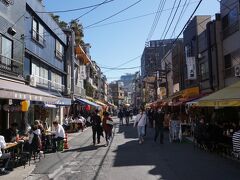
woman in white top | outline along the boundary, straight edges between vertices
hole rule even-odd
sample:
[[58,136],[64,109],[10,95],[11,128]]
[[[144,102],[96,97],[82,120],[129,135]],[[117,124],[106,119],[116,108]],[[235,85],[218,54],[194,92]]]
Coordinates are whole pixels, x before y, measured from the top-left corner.
[[145,133],[145,126],[147,122],[147,117],[144,111],[144,109],[142,109],[138,112],[140,113],[137,115],[134,123],[134,127],[138,126],[137,127],[139,140],[139,144],[142,144],[144,140],[143,137]]

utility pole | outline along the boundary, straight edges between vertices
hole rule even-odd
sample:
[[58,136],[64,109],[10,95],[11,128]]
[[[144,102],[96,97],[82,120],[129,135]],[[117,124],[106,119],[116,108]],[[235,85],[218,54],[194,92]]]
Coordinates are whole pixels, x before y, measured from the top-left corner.
[[74,72],[74,64],[75,54],[74,50],[75,46],[75,33],[72,28],[71,26],[71,98],[73,102],[74,98],[74,92],[75,94],[74,89],[74,82],[75,78],[73,77],[75,77]]

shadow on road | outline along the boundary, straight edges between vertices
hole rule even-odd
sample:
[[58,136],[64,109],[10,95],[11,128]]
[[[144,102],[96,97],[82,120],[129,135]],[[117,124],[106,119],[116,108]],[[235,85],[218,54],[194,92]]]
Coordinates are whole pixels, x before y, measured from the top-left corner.
[[[118,146],[117,150],[115,151],[116,155],[114,163],[114,167],[138,166],[142,166],[151,167],[148,173],[161,179],[174,180],[189,180],[193,179],[195,180],[210,179],[208,180],[216,179],[220,180],[231,179],[238,179],[240,176],[240,170],[239,172],[240,163],[237,165],[230,160],[222,158],[218,155],[209,153],[198,149],[194,149],[193,145],[187,142],[177,143],[169,143],[168,138],[168,134],[169,133],[165,132],[164,144],[156,143],[153,140],[154,133],[154,129],[148,128],[148,132],[146,137],[144,143],[140,145],[136,140],[131,140],[123,144]],[[124,133],[125,138],[136,138],[136,130],[133,130],[132,127],[124,126],[119,126],[119,133]]]
[[82,147],[71,149],[66,150],[61,153],[73,152],[76,151],[77,152],[92,151],[102,147],[106,147],[103,145],[94,145],[96,146],[92,145],[87,146],[83,147]]

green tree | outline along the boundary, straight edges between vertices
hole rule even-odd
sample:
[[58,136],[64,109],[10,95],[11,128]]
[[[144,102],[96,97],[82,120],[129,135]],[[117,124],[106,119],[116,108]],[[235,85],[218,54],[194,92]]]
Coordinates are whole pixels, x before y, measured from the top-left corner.
[[72,28],[75,33],[75,41],[76,45],[81,45],[83,48],[85,44],[83,40],[84,35],[83,31],[83,27],[81,23],[80,24],[78,20],[72,20],[70,23],[70,27]]
[[73,20],[68,24],[67,22],[60,20],[60,16],[58,15],[50,14],[54,21],[58,24],[60,28],[64,29],[65,28],[71,27],[75,33],[75,41],[76,45],[81,45],[83,48],[85,45],[85,44],[83,40],[84,35],[83,31],[83,27],[81,23],[77,20]]

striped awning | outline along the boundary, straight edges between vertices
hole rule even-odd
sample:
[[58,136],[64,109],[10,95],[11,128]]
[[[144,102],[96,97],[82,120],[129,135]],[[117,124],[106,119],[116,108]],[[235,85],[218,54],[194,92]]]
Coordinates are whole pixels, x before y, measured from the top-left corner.
[[36,88],[28,86],[21,82],[8,80],[6,79],[0,79],[0,98],[5,99],[17,99],[22,100],[39,101],[47,103],[52,103],[58,100],[58,97],[50,94],[46,92],[40,90]]
[[197,106],[208,107],[233,107],[240,106],[240,81],[238,81],[238,82],[234,84],[220,90],[207,96],[202,98],[197,101]]

